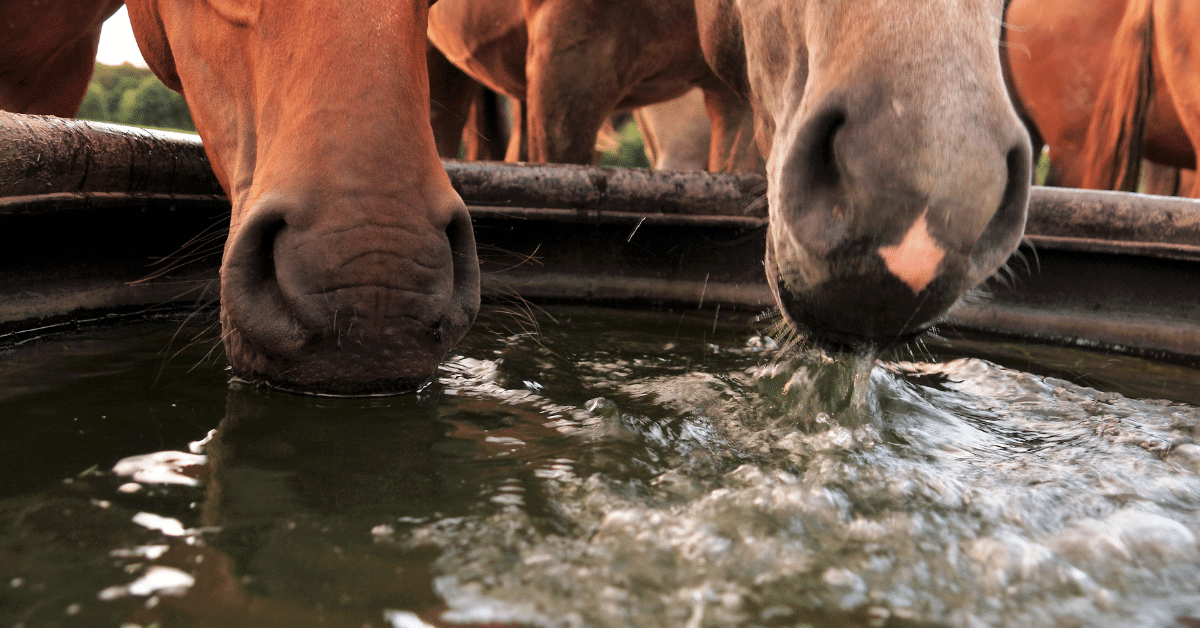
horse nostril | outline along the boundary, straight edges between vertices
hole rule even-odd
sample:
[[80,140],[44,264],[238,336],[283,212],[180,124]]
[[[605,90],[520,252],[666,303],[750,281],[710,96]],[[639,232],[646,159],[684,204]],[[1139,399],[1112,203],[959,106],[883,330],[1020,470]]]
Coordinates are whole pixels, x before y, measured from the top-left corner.
[[260,207],[230,235],[230,243],[226,252],[222,273],[223,281],[240,294],[249,294],[278,289],[275,249],[276,241],[287,225],[282,210]]
[[282,209],[260,206],[231,235],[221,269],[221,294],[223,316],[232,330],[236,330],[236,342],[271,347],[276,355],[288,355],[300,350],[309,337],[303,325],[296,317],[280,287],[275,252],[277,239],[287,226]]
[[982,281],[990,273],[1004,263],[1011,251],[1015,249],[1024,232],[1029,194],[1029,182],[1032,169],[1031,149],[1027,140],[1012,147],[1006,155],[1007,180],[1000,204],[971,249],[970,258],[973,266],[985,275],[977,280]]
[[286,222],[281,218],[258,224],[256,229],[251,235],[254,239],[249,243],[252,247],[249,261],[258,283],[277,286],[278,281],[275,254],[275,244],[280,234],[286,226]]
[[455,321],[443,319],[439,324],[439,341],[442,334],[451,335],[455,341],[473,322],[480,306],[480,271],[471,217],[459,200],[460,206],[445,229],[452,256],[453,288],[452,299],[461,309],[465,319]]
[[844,108],[838,106],[828,108],[816,116],[808,123],[809,127],[806,131],[808,136],[806,144],[809,148],[807,159],[809,165],[810,187],[835,188],[840,184],[842,175],[835,146],[835,141],[838,133],[846,124],[847,114]]

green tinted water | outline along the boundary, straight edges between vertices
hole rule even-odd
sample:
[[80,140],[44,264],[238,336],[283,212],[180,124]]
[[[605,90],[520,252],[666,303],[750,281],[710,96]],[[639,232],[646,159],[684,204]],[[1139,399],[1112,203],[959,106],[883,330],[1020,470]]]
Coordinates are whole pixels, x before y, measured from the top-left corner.
[[[839,361],[802,353],[779,355],[746,318],[556,309],[540,318],[540,334],[523,333],[519,320],[495,314],[466,340],[435,383],[416,395],[364,400],[305,398],[233,385],[206,342],[187,343],[172,320],[44,337],[0,354],[0,414],[7,432],[0,461],[0,626],[417,626],[475,622],[557,626],[1011,625],[1190,626],[1200,614],[1200,458],[1192,441],[1200,410],[1155,396],[1196,399],[1197,372],[1128,358],[996,344],[931,345],[944,356],[967,351],[1066,379],[1036,375],[969,358],[942,363]],[[1096,383],[1099,373],[1107,391],[1080,387],[1067,379]]]

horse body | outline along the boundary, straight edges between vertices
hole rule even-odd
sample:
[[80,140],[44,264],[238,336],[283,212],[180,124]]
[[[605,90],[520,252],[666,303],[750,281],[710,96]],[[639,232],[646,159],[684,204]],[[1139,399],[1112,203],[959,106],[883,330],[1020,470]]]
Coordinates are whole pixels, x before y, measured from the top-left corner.
[[[1130,112],[1139,91],[1145,92],[1139,128],[1129,132],[1142,138],[1126,158],[1136,162],[1139,155],[1157,163],[1177,168],[1195,168],[1194,138],[1200,137],[1193,111],[1200,91],[1185,86],[1195,74],[1189,56],[1194,38],[1186,33],[1187,25],[1194,29],[1197,17],[1194,2],[1146,2],[1142,0],[1094,0],[1054,3],[1031,0],[1012,0],[1006,18],[1013,27],[1005,31],[1007,57],[1014,91],[1039,134],[1050,147],[1051,169],[1047,184],[1106,189],[1121,187],[1119,180],[1101,181],[1102,175],[1088,175],[1096,167],[1088,153],[1098,149],[1085,147],[1097,108],[1114,107]],[[1120,85],[1116,82],[1122,66],[1138,65],[1124,74],[1130,81],[1141,80],[1140,86],[1127,81]],[[1120,133],[1117,122],[1096,122],[1110,127],[1109,134]],[[1138,177],[1128,174],[1124,187],[1131,189]],[[1151,35],[1148,19],[1151,9],[1157,14]],[[1152,48],[1141,48],[1141,41],[1155,42]],[[1105,141],[1096,136],[1092,143]],[[1143,79],[1134,78],[1141,71]]]
[[0,90],[0,109],[16,113],[46,114],[72,118],[76,114],[85,96],[92,75],[102,24],[122,6],[122,0],[57,0],[49,3],[24,0],[1,0],[0,5]]
[[429,38],[448,58],[483,84],[522,103],[524,131],[516,135],[508,153],[509,160],[525,159],[533,162],[592,163],[597,134],[610,114],[674,99],[699,86],[717,128],[710,145],[711,163],[721,170],[753,171],[757,157],[747,150],[749,134],[738,135],[749,116],[745,104],[716,78],[706,63],[699,46],[694,10],[688,1],[650,2],[635,0],[441,0],[430,9]]
[[129,15],[146,61],[166,84],[184,95],[215,172],[234,206],[221,272],[222,320],[227,354],[235,370],[246,378],[288,388],[342,393],[385,392],[410,388],[427,379],[472,321],[479,304],[479,276],[469,215],[438,160],[430,126],[425,51],[425,1],[368,0],[344,5],[311,0],[129,0]]
[[931,324],[965,292],[991,275],[1008,257],[1022,237],[1028,197],[1031,163],[1029,139],[1006,93],[998,52],[1003,7],[1001,0],[695,0],[705,55],[719,76],[751,100],[759,149],[767,156],[769,222],[766,266],[768,278],[784,313],[818,340],[836,344],[886,344],[913,335]]

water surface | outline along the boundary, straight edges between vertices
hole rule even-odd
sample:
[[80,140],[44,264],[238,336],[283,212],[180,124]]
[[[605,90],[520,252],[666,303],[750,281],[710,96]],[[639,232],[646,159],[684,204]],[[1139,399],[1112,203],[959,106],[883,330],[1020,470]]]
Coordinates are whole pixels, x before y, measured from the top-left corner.
[[[913,351],[924,361],[889,362],[778,351],[749,318],[555,308],[531,321],[495,314],[468,337],[434,384],[415,395],[363,400],[307,398],[227,384],[228,374],[205,342],[190,343],[173,320],[49,336],[6,349],[0,360],[0,411],[6,430],[0,487],[0,626],[410,626],[464,623],[554,626],[1200,626],[1200,448],[1192,443],[1200,410],[1177,400],[1196,393],[1197,372],[1135,359],[1058,350],[1044,354],[998,345],[933,345]],[[971,357],[933,362],[931,352],[1028,359],[1027,372]],[[1104,391],[1071,382],[1104,383]]]

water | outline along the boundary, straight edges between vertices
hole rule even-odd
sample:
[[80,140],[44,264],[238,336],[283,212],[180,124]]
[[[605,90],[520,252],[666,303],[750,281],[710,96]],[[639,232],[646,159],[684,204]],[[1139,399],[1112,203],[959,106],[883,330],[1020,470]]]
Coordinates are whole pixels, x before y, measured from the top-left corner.
[[[51,336],[0,352],[0,413],[10,434],[0,446],[0,626],[403,626],[507,623],[542,626],[1200,626],[1200,447],[1193,445],[1200,409],[1144,394],[1146,390],[1188,400],[1200,389],[1198,372],[1129,358],[962,343],[930,349],[948,356],[965,352],[1028,365],[1023,372],[967,356],[944,362],[881,362],[778,352],[748,319],[555,308],[539,318],[541,333],[527,333],[531,321],[495,314],[463,343],[437,383],[414,395],[364,401],[306,398],[233,386],[207,343],[188,344],[173,320]],[[1094,379],[1101,363],[1107,392],[1068,382]]]

